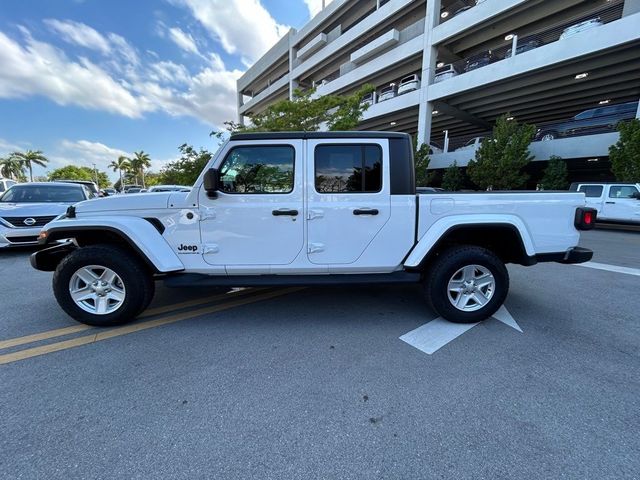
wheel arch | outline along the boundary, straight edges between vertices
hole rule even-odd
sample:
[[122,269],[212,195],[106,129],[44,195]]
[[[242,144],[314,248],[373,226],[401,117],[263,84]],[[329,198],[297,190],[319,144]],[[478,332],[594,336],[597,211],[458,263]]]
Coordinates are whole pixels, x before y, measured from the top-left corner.
[[485,248],[493,252],[505,263],[513,263],[528,266],[536,263],[532,241],[524,225],[511,219],[502,221],[461,223],[453,225],[435,225],[423,236],[405,261],[405,267],[409,269],[424,269],[434,257],[444,250],[455,245],[472,245]]
[[[86,223],[78,225],[74,220],[54,222],[47,225],[43,231],[47,233],[44,242],[46,246],[65,239],[73,239],[73,244],[77,247],[100,244],[115,244],[129,251],[142,260],[153,273],[166,273],[180,271],[185,268],[176,254],[162,236],[156,226],[147,220],[140,218],[126,224],[109,224],[113,222],[105,222],[99,225]],[[34,261],[39,265],[46,266],[46,270],[54,269],[62,258],[58,250],[52,248],[36,252]],[[67,243],[67,248],[71,248]]]

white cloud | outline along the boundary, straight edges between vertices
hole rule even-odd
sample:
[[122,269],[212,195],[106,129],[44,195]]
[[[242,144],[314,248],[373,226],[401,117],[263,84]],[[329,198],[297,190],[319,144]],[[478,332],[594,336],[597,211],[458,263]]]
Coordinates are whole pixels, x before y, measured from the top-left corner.
[[25,45],[21,46],[17,42],[0,32],[0,72],[0,98],[19,98],[34,95],[42,95],[61,105],[74,105],[90,109],[102,110],[134,118],[142,116],[137,99],[99,66],[84,58],[73,61],[68,58],[65,53],[49,44],[37,41],[23,29],[26,36]]
[[8,154],[12,152],[21,150],[25,149],[25,145],[23,145],[0,138],[0,158],[1,158]]
[[44,22],[51,30],[59,35],[62,39],[68,43],[80,46],[106,54],[110,53],[111,47],[108,41],[104,36],[94,29],[82,23],[69,20],[45,19]]
[[250,65],[270,48],[288,31],[289,27],[279,24],[264,7],[259,0],[171,0],[173,3],[187,7],[195,18],[204,26],[213,38],[219,42],[227,53],[240,55],[246,65]]
[[193,37],[188,33],[183,31],[177,27],[173,27],[168,30],[169,34],[169,38],[180,48],[186,52],[195,54],[200,56],[200,53]]
[[[309,11],[310,17],[313,17],[321,11],[322,9],[323,0],[304,0],[306,4]],[[326,0],[324,1],[325,5],[328,5],[333,0]]]
[[21,28],[24,37],[23,41],[16,41],[0,31],[0,98],[24,98],[36,96],[45,97],[60,105],[71,105],[89,109],[104,111],[132,118],[139,118],[150,112],[162,111],[172,116],[188,116],[196,118],[211,127],[220,127],[224,121],[236,119],[236,82],[242,73],[238,70],[228,70],[220,56],[214,53],[205,58],[206,64],[193,74],[182,64],[146,57],[143,62],[125,39],[114,34],[105,34],[111,45],[119,45],[118,51],[119,59],[108,55],[100,65],[84,57],[71,58],[62,50],[48,43],[37,41],[27,29]]

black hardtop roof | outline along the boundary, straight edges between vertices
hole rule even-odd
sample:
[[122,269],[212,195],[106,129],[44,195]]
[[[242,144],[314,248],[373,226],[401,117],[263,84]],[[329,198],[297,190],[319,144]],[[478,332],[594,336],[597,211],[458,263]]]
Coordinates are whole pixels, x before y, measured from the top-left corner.
[[231,135],[230,141],[255,140],[280,140],[303,139],[350,139],[348,138],[360,139],[364,138],[371,139],[410,139],[410,135],[405,133],[397,132],[371,131],[333,131],[329,132],[266,132],[238,133]]

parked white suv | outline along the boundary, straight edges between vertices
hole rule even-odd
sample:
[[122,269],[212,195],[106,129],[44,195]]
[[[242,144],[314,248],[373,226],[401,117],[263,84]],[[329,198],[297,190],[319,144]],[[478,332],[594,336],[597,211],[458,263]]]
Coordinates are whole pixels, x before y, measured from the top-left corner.
[[4,178],[0,178],[0,195],[7,190],[12,186],[18,183],[14,181],[9,179]]
[[592,251],[578,247],[580,230],[592,228],[596,211],[585,207],[584,194],[567,192],[489,192],[470,194],[447,192],[422,193],[416,192],[412,140],[406,133],[366,132],[250,133],[233,135],[210,161],[189,193],[180,192],[116,196],[84,202],[69,208],[66,216],[49,223],[39,235],[44,245],[65,238],[73,241],[36,252],[30,260],[38,270],[54,271],[53,289],[60,306],[71,316],[87,324],[107,326],[131,321],[146,308],[154,295],[154,281],[161,278],[168,287],[257,286],[406,283],[424,283],[426,299],[441,316],[455,322],[478,322],[491,316],[504,302],[510,285],[506,262],[529,266],[541,262],[580,263],[591,259]]
[[398,95],[400,95],[414,91],[419,89],[421,84],[420,77],[416,74],[412,74],[401,79],[398,89]]
[[601,26],[604,24],[599,17],[598,18],[594,18],[578,23],[566,28],[563,32],[559,38],[561,40],[572,36],[595,27]]
[[628,223],[640,223],[640,184],[626,183],[611,183],[585,182],[572,184],[570,189],[573,191],[583,192],[586,197],[586,201],[587,205],[597,210],[599,220],[606,221]]

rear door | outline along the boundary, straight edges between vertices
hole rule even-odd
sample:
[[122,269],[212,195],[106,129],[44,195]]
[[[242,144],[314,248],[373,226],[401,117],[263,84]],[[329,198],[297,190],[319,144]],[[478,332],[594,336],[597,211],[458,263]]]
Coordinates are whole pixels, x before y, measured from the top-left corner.
[[602,209],[603,197],[605,188],[604,185],[590,184],[582,184],[578,187],[577,191],[585,194],[586,200],[586,204],[588,207],[595,208],[598,212],[598,216],[602,216]]
[[310,160],[307,175],[307,191],[308,209],[307,214],[308,256],[310,263],[328,265],[349,265],[355,263],[389,219],[391,210],[389,169],[387,163],[389,158],[388,139],[337,139],[331,140],[308,140],[307,155]]
[[640,201],[632,196],[638,193],[638,188],[632,185],[611,185],[604,203],[602,217],[616,221],[631,222],[640,222]]

